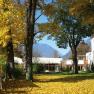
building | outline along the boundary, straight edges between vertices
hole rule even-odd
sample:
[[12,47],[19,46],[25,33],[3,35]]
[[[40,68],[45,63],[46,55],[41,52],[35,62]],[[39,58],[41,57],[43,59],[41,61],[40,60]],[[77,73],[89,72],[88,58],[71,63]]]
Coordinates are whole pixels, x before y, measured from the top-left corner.
[[[88,64],[87,60],[83,58],[84,59],[78,59],[78,70],[81,70],[86,71],[89,64]],[[72,59],[69,59],[61,62],[64,62],[62,64],[62,68],[67,68],[69,70],[73,71],[73,63]]]
[[[73,61],[70,59],[65,59],[64,57],[60,57],[60,55],[57,50],[53,48],[46,44],[34,44],[33,49],[33,64],[37,64],[42,66],[43,70],[46,72],[58,72],[63,71],[64,68],[67,68],[71,70],[73,69]],[[83,70],[86,71],[86,70],[89,65],[90,64],[86,58],[87,57],[83,55],[79,55],[78,58],[78,62],[79,70]],[[24,55],[24,44],[20,49],[21,49],[23,53]],[[19,61],[16,57],[15,60],[16,61],[18,62]],[[70,52],[66,53],[68,54]],[[67,58],[67,54],[66,56]]]
[[91,41],[91,52],[86,53],[86,59],[91,66],[92,62],[94,65],[94,38],[92,38]]
[[61,64],[63,60],[62,58],[45,58],[41,57],[43,58],[37,57],[38,58],[34,57],[33,60],[33,64],[38,64],[42,66],[44,72],[60,72],[61,71],[60,67],[61,69]]
[[[65,60],[61,58],[51,58],[37,57],[33,57],[33,64],[36,65],[40,66],[40,68],[43,68],[39,70],[42,72],[63,72],[65,68],[66,69],[67,69],[71,71],[73,70],[73,63],[72,59]],[[81,60],[78,60],[78,69],[81,70],[86,71],[86,69],[88,65],[88,64],[87,60],[83,59],[79,59]],[[24,63],[21,58],[16,57],[14,58],[15,62],[16,62],[20,64],[24,64]]]

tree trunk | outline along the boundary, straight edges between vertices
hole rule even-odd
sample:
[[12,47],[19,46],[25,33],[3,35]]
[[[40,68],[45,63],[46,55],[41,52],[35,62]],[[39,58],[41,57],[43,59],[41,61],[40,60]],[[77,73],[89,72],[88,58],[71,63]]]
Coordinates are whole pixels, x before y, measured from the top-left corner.
[[[26,46],[26,79],[28,80],[32,80],[33,82],[33,71],[32,68],[33,70],[32,61],[32,54],[33,40],[33,36],[29,36],[31,35],[29,34],[27,39]],[[32,37],[32,38],[31,39],[31,37]],[[29,40],[29,38],[30,38],[30,39]],[[30,43],[30,41],[31,41],[31,42]]]
[[27,33],[26,38],[26,68],[27,66],[26,71],[26,79],[28,80],[32,80],[33,82],[33,70],[32,57],[33,44],[34,36],[34,30],[35,20],[35,16],[36,6],[37,0],[28,0],[27,12],[26,10],[27,13],[26,18],[27,23],[26,21],[26,33],[27,31],[26,35]]
[[73,50],[72,49],[73,59],[74,71],[75,74],[78,74],[78,65],[77,54],[77,50],[75,46]]
[[[15,69],[14,64],[14,53],[13,49],[12,36],[8,42],[6,47],[7,51],[7,64],[6,69],[7,67],[6,71],[8,75],[9,78],[12,78],[14,75],[14,67]],[[9,35],[11,36],[11,30],[9,30]]]

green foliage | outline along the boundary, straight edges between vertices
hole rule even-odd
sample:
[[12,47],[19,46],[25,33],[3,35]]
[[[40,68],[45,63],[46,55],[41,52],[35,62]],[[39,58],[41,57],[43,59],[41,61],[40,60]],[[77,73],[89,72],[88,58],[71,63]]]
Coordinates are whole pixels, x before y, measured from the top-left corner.
[[[14,72],[14,78],[17,79],[21,77],[22,75],[22,69],[18,67],[15,68],[13,74]],[[2,68],[3,74],[6,80],[7,72],[7,64],[3,64]]]
[[39,64],[33,64],[33,72],[36,73],[40,73],[44,71],[43,65]]
[[22,75],[22,70],[18,68],[15,68],[14,72],[14,76],[16,80],[17,79],[21,77]]
[[45,25],[44,23],[44,28],[48,31],[49,31],[50,34],[55,37],[56,42],[57,40],[57,45],[61,47],[62,47],[63,44],[69,43],[69,45],[72,49],[74,45],[76,47],[77,47],[82,39],[85,37],[90,36],[94,33],[92,31],[94,27],[94,26],[90,24],[86,24],[84,23],[83,25],[82,20],[84,19],[76,15],[73,15],[70,13],[71,5],[72,2],[70,2],[65,0],[61,1],[63,0],[60,1],[56,0],[56,2],[50,6],[54,6],[50,9],[55,11],[52,13],[50,14],[52,15],[47,15],[49,19],[49,23]]
[[1,54],[0,59],[0,65],[1,65],[5,64],[6,60],[5,56],[2,56]]
[[[79,73],[77,71],[78,69],[76,65],[77,63],[77,48],[79,44],[83,39],[84,38],[88,36],[90,37],[94,32],[93,33],[94,27],[94,25],[85,23],[83,23],[83,18],[82,16],[74,15],[73,14],[72,9],[73,11],[74,7],[72,7],[73,3],[78,2],[77,7],[83,5],[84,3],[83,1],[79,1],[79,0],[78,1],[74,0],[70,1],[66,0],[57,0],[53,3],[50,3],[48,6],[47,4],[44,12],[46,16],[47,14],[48,20],[49,21],[46,25],[45,23],[43,28],[43,25],[40,25],[40,29],[44,29],[48,34],[49,32],[52,37],[54,36],[54,37],[56,41],[58,46],[61,47],[65,47],[63,48],[67,47],[66,45],[68,44],[70,46],[73,56],[72,54],[73,58],[73,61],[75,65],[75,73]],[[76,10],[76,7],[75,8]]]
[[36,73],[37,73],[38,69],[39,65],[38,67],[38,64],[33,64],[33,72]]
[[69,67],[63,67],[62,71],[65,72],[70,72],[71,71]]
[[91,72],[94,72],[94,64],[92,62],[91,68]]
[[[74,69],[75,67],[75,71],[73,72],[78,73],[77,56],[77,48],[79,44],[82,40],[84,38],[88,36],[90,37],[93,33],[92,30],[93,32],[94,27],[93,25],[84,23],[84,25],[82,22],[83,18],[79,16],[73,15],[70,13],[71,3],[73,2],[69,2],[65,0],[63,1],[65,2],[63,2],[56,0],[57,1],[53,4],[51,5],[54,7],[50,7],[54,10],[53,14],[52,12],[51,15],[47,15],[49,19],[50,26],[48,28],[46,27],[48,31],[49,31],[50,28],[52,28],[51,30],[52,32],[48,32],[53,36],[54,36],[58,46],[61,47],[66,47],[63,45],[68,44],[69,44],[70,47],[73,55],[73,62],[75,66]],[[53,29],[54,28],[56,29]]]

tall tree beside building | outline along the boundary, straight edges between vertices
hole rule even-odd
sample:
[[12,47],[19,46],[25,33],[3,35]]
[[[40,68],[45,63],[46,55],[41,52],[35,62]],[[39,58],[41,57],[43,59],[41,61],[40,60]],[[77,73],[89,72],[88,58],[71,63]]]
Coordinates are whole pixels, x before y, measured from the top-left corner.
[[[69,2],[65,0],[56,0],[56,2],[51,4],[51,3],[45,7],[45,15],[47,15],[49,20],[49,23],[45,24],[44,23],[45,29],[45,30],[49,31],[50,34],[55,37],[56,42],[57,40],[57,45],[61,47],[63,47],[63,44],[67,44],[68,43],[71,49],[72,53],[73,62],[74,66],[74,73],[78,74],[76,73],[78,73],[78,69],[77,54],[77,48],[79,44],[82,39],[83,38],[89,36],[91,36],[92,32],[92,30],[93,26],[89,24],[83,24],[82,22],[82,18],[79,17],[75,15],[73,15],[70,13],[71,3],[73,2]],[[48,8],[48,12],[47,10]],[[42,26],[41,27],[42,29]]]

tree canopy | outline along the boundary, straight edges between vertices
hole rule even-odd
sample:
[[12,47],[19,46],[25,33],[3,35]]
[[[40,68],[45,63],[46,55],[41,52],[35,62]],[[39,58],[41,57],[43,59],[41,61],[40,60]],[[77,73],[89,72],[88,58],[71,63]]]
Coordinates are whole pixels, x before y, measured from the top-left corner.
[[[22,5],[20,5],[15,2],[11,0],[6,1],[8,0],[1,0],[0,5],[0,46],[1,44],[4,48],[6,46],[8,41],[9,41],[10,37],[12,37],[13,41],[14,44],[18,44],[19,42],[23,40],[24,37],[23,37],[25,33],[24,34],[25,29],[24,31],[25,27],[24,28],[25,24],[25,20],[24,22],[25,17],[24,6]],[[11,35],[8,33],[11,28]]]
[[[74,2],[76,2],[75,0],[73,1],[69,1],[71,2],[64,0],[56,0],[55,2],[51,3],[43,8],[45,9],[44,12],[46,16],[47,14],[49,22],[48,23],[43,25],[44,26],[40,25],[41,30],[45,26],[46,31],[50,33],[52,37],[53,36],[54,36],[58,46],[61,47],[63,47],[63,44],[68,44],[70,47],[73,55],[73,59],[75,71],[75,73],[78,73],[77,52],[77,48],[79,44],[82,40],[84,37],[91,36],[93,33],[94,25],[90,23],[84,23],[83,20],[83,16],[77,14],[80,14],[78,10],[77,13],[72,11],[74,9],[76,9],[76,7],[73,7]],[[80,4],[82,4],[84,3],[80,1]],[[85,11],[84,8],[83,11]]]

